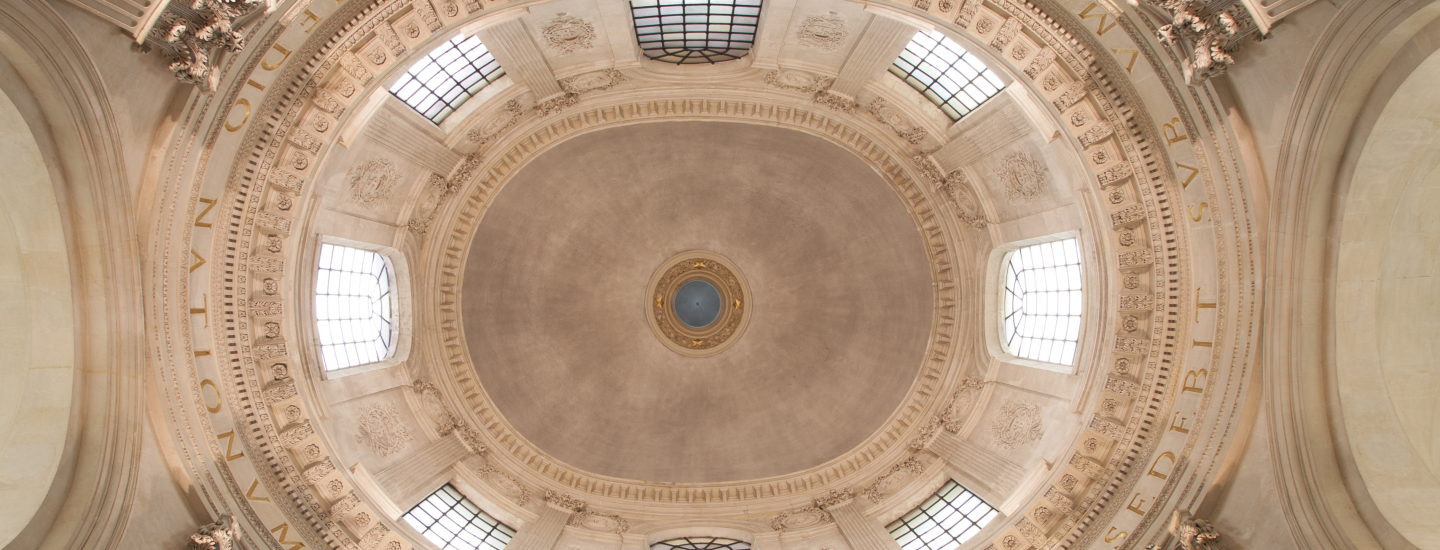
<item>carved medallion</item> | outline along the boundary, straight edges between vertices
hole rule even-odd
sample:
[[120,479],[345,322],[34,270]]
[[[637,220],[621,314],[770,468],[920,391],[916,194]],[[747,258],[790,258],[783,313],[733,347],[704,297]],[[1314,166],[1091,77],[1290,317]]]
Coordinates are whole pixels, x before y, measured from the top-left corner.
[[606,69],[604,70],[570,77],[559,81],[561,88],[570,93],[580,93],[607,90],[626,80],[624,74],[614,69]]
[[356,440],[383,456],[388,456],[401,450],[413,439],[400,418],[394,406],[390,404],[371,405],[363,410],[357,422],[359,429]]
[[399,173],[394,164],[386,159],[371,159],[360,166],[347,171],[351,195],[354,200],[362,205],[369,206],[389,197],[394,186],[400,178]]
[[[709,356],[721,352],[736,341],[748,322],[751,307],[749,289],[740,273],[729,260],[713,253],[694,251],[675,256],[665,262],[652,278],[650,285],[648,315],[651,327],[666,346],[680,354],[695,357]],[[703,326],[695,326],[681,313],[682,307],[677,307],[682,288],[691,283],[708,285],[717,296],[718,306]]]
[[849,29],[843,18],[839,17],[837,12],[832,11],[825,15],[815,15],[807,17],[801,24],[797,34],[800,44],[804,47],[825,52],[833,52],[839,49],[849,34]]
[[562,13],[558,13],[555,18],[541,28],[541,32],[547,45],[551,52],[557,55],[567,55],[579,50],[587,50],[592,49],[596,34],[594,26],[582,19]]
[[1049,184],[1048,169],[1042,164],[1025,153],[1013,153],[1002,160],[1000,167],[995,169],[994,174],[1001,182],[1008,198],[1026,200],[1034,199],[1041,195]]
[[1007,401],[1002,406],[999,414],[992,423],[989,432],[994,439],[997,445],[1007,449],[1012,449],[1039,439],[1043,434],[1042,424],[1039,406],[1016,401]]
[[815,505],[811,505],[795,510],[789,510],[782,512],[771,520],[770,525],[775,531],[782,531],[805,528],[823,523],[833,523],[833,517],[825,510]]

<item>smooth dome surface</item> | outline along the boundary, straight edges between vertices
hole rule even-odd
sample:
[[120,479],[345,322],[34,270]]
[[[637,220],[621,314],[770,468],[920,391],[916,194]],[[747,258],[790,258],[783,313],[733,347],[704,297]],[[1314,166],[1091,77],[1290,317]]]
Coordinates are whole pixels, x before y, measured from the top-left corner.
[[[671,122],[634,125],[583,135],[558,145],[524,168],[495,198],[475,234],[462,285],[464,329],[479,379],[508,422],[537,447],[570,465],[604,476],[663,482],[718,482],[782,475],[819,465],[855,447],[878,429],[900,404],[922,364],[933,313],[933,290],[921,234],[899,197],[871,167],[841,147],[803,133],[763,126],[707,122]],[[753,293],[750,326],[730,350],[705,358],[684,357],[664,347],[646,323],[647,284],[657,265],[685,250],[712,250],[742,266]]]

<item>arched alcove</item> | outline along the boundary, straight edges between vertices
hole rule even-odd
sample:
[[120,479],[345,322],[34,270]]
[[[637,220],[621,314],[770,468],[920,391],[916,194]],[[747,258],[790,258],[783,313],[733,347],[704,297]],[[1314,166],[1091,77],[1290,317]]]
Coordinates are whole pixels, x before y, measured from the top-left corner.
[[0,366],[0,546],[9,543],[40,509],[61,463],[69,423],[74,369],[74,333],[69,265],[59,209],[49,173],[35,138],[13,101],[0,89],[0,163],[7,173],[0,185],[0,271],[0,357],[7,359]]
[[1440,508],[1433,496],[1440,493],[1440,407],[1434,399],[1440,392],[1440,360],[1432,346],[1440,325],[1440,267],[1440,217],[1434,216],[1440,197],[1440,100],[1432,91],[1440,81],[1440,55],[1432,54],[1406,78],[1386,103],[1358,159],[1341,220],[1335,293],[1335,360],[1340,403],[1354,459],[1376,505],[1394,527],[1420,548],[1440,548],[1440,526],[1433,519]]

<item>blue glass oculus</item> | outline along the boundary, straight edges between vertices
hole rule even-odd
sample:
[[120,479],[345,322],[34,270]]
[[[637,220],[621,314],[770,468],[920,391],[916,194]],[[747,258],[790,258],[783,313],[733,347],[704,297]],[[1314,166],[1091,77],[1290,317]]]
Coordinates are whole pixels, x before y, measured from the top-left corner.
[[692,328],[702,328],[708,326],[716,320],[722,309],[722,298],[715,286],[705,280],[693,280],[685,283],[677,290],[672,301],[676,316],[683,323]]

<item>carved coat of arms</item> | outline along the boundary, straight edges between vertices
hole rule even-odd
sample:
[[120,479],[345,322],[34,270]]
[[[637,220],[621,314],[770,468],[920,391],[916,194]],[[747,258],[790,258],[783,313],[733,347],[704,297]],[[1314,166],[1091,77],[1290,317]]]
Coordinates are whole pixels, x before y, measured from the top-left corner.
[[1014,200],[1031,200],[1042,194],[1048,184],[1048,170],[1043,164],[1024,153],[1015,153],[1005,157],[1002,161],[1000,167],[995,169],[995,175],[1001,182],[1008,198]]
[[347,173],[351,195],[356,202],[368,206],[389,197],[394,186],[400,178],[398,171],[393,163],[386,159],[374,159],[365,162],[361,166],[351,169]]
[[1028,404],[1016,401],[1011,401],[1003,404],[998,415],[988,430],[998,445],[1007,449],[1011,449],[1038,439],[1044,434],[1041,425],[1040,406],[1033,404]]
[[837,50],[849,35],[849,29],[844,20],[835,11],[825,15],[816,15],[807,17],[802,23],[798,32],[798,38],[802,46],[826,52],[832,52]]
[[597,35],[592,24],[577,17],[571,16],[564,13],[560,13],[540,30],[549,48],[558,55],[564,55],[573,53],[579,50],[587,50],[592,48]]

